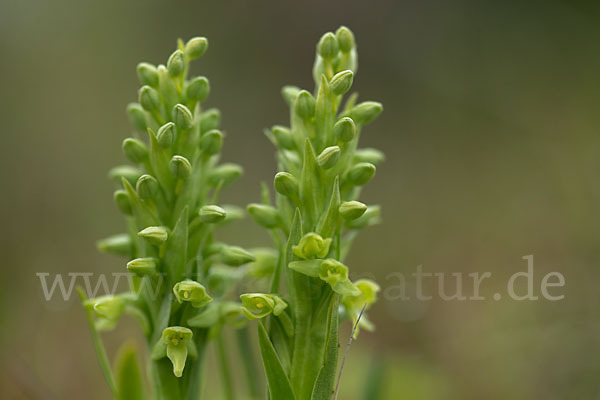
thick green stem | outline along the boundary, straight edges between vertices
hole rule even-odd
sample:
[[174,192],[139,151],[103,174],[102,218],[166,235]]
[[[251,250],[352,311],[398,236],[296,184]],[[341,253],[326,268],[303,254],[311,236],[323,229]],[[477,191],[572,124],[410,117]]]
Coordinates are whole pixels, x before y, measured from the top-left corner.
[[296,307],[294,341],[294,346],[291,373],[291,381],[297,400],[310,400],[315,382],[323,362],[325,347],[325,340],[327,332],[327,308],[333,292],[323,287],[324,294],[320,295],[317,302],[313,300],[313,293],[318,292],[312,290],[317,283],[315,279],[293,272],[296,296]]
[[236,335],[238,343],[238,346],[244,369],[246,376],[248,387],[248,397],[252,399],[258,399],[260,396],[260,390],[258,384],[258,376],[254,357],[249,339],[249,331],[247,327],[236,330]]
[[226,400],[234,400],[233,387],[233,383],[225,346],[223,335],[223,331],[219,333],[216,338],[218,357],[219,357],[221,374],[224,394]]

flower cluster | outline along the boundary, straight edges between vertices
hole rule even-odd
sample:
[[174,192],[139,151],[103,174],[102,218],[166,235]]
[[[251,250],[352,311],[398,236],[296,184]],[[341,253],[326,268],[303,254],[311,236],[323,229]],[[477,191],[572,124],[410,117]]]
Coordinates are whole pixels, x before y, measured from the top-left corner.
[[[370,280],[352,282],[349,278],[349,269],[343,261],[358,230],[377,222],[379,218],[379,206],[366,206],[358,200],[361,190],[375,176],[376,166],[384,157],[380,151],[370,148],[357,148],[362,127],[374,120],[382,110],[382,104],[373,101],[357,102],[357,95],[352,93],[342,106],[343,97],[351,88],[357,67],[357,55],[354,37],[349,28],[341,27],[335,32],[326,33],[319,41],[313,71],[315,86],[313,93],[293,86],[285,86],[281,92],[290,109],[290,126],[276,125],[265,133],[276,148],[279,172],[274,176],[275,202],[271,203],[269,194],[264,194],[262,202],[248,205],[248,212],[258,224],[270,230],[279,254],[279,262],[272,277],[270,294],[262,296],[254,309],[253,318],[271,314],[258,312],[257,305],[267,306],[266,296],[286,298],[292,335],[287,334],[290,330],[276,318],[265,331],[276,355],[271,354],[269,343],[260,342],[272,398],[290,398],[290,393],[298,400],[331,398],[337,359],[337,321],[340,314],[357,323],[361,312],[375,302],[378,285]],[[374,328],[363,316],[360,324],[367,328]],[[282,373],[288,383],[282,388]],[[284,277],[285,289],[280,282],[280,276]],[[268,358],[277,360],[267,365]]]
[[240,347],[234,352],[248,374],[249,394],[259,396],[247,332],[242,329],[251,321],[257,321],[259,345],[271,400],[331,400],[337,368],[339,324],[344,319],[368,329],[374,328],[363,312],[375,302],[380,287],[371,280],[352,281],[349,269],[344,260],[359,229],[379,222],[379,206],[368,206],[358,200],[364,186],[371,180],[384,156],[379,150],[358,147],[361,130],[382,112],[382,104],[371,101],[358,102],[356,93],[342,99],[350,91],[357,68],[355,37],[347,27],[326,34],[319,40],[313,71],[316,89],[312,92],[288,85],[281,92],[290,109],[290,125],[276,125],[265,134],[277,149],[278,172],[274,178],[275,198],[264,184],[261,202],[247,205],[248,214],[271,234],[273,247],[249,250],[215,240],[215,229],[244,215],[238,207],[217,204],[219,192],[242,175],[242,168],[235,164],[218,162],[223,140],[218,110],[201,107],[211,90],[206,77],[187,78],[190,61],[202,57],[209,43],[201,36],[179,44],[164,65],[138,64],[137,72],[141,85],[137,101],[126,108],[136,133],[123,141],[122,150],[131,164],[114,167],[109,174],[118,186],[113,199],[126,218],[128,230],[100,241],[97,246],[103,251],[127,256],[126,268],[132,275],[129,292],[89,299],[82,295],[102,369],[116,399],[146,399],[135,361],[125,357],[115,379],[98,332],[114,328],[123,314],[131,314],[141,323],[147,342],[154,398],[162,400],[199,399],[201,392],[203,354],[210,340],[216,341],[226,399],[235,399],[227,351],[222,331],[225,324],[237,329]]
[[244,211],[236,207],[216,204],[219,191],[242,175],[242,168],[235,164],[218,162],[224,135],[219,129],[220,113],[215,109],[205,109],[200,106],[210,93],[210,82],[204,77],[186,78],[190,62],[204,55],[208,45],[206,38],[196,37],[184,44],[181,40],[165,65],[138,64],[137,75],[142,86],[138,93],[138,102],[127,105],[127,111],[135,131],[133,136],[123,141],[123,152],[131,164],[114,167],[108,174],[119,186],[114,195],[115,203],[126,217],[128,233],[114,235],[99,242],[100,250],[130,257],[125,267],[134,275],[130,292],[84,300],[95,330],[112,329],[122,314],[128,312],[136,316],[142,324],[152,355],[152,369],[158,387],[171,388],[169,393],[163,393],[161,398],[197,398],[199,387],[191,383],[201,377],[178,381],[184,370],[201,371],[192,364],[198,362],[208,339],[216,335],[223,324],[228,323],[238,326],[244,321],[242,303],[224,300],[226,293],[243,275],[235,269],[256,259],[245,249],[216,241],[213,234],[215,228],[241,217]]

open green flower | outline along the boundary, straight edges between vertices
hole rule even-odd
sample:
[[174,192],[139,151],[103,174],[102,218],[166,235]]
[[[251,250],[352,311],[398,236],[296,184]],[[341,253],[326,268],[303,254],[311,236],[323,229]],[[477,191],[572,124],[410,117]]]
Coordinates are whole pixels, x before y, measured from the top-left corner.
[[330,285],[334,291],[342,295],[358,295],[360,292],[358,288],[348,279],[348,267],[334,259],[326,259],[320,264],[319,277]]
[[352,295],[344,296],[342,300],[342,304],[349,310],[356,310],[360,311],[365,304],[368,309],[372,304],[376,302],[377,298],[377,294],[380,290],[380,286],[372,280],[366,279],[362,279],[355,282],[355,286],[360,290],[360,294],[356,295]]
[[124,293],[126,294],[114,295],[106,295],[91,299],[86,300],[84,305],[92,310],[96,317],[95,324],[96,328],[100,331],[104,331],[113,329],[122,315],[129,309],[129,311],[134,311],[135,307],[128,307],[134,297],[131,293]]
[[276,316],[279,316],[288,305],[279,297],[275,295],[256,293],[249,293],[247,294],[242,294],[240,297],[242,304],[242,310],[248,319],[260,319],[272,313]]
[[157,269],[158,260],[154,258],[150,257],[144,257],[142,258],[138,258],[134,259],[127,263],[127,268],[128,270],[137,274],[141,276],[148,275],[153,275],[156,273]]
[[297,245],[293,247],[293,252],[297,257],[305,259],[318,258],[325,258],[329,252],[330,245],[332,240],[331,238],[323,239],[318,233],[310,232],[303,236]]
[[197,358],[197,348],[192,340],[193,333],[189,328],[177,326],[173,326],[165,329],[162,334],[162,338],[155,345],[152,352],[152,359],[156,361],[167,356],[173,364],[173,372],[176,377],[181,377],[183,372],[188,355],[193,358]]
[[173,291],[178,302],[182,303],[183,301],[190,302],[193,307],[198,308],[203,306],[213,301],[212,297],[208,295],[204,286],[197,282],[192,280],[185,280],[174,284]]
[[377,294],[380,290],[379,285],[371,280],[363,279],[355,282],[355,286],[359,289],[360,294],[343,296],[342,300],[342,304],[352,320],[354,326],[358,321],[358,325],[355,331],[354,338],[358,337],[359,329],[363,328],[369,331],[374,331],[374,325],[369,320],[364,312],[363,313],[359,322],[358,318],[363,308],[368,309],[377,299]]

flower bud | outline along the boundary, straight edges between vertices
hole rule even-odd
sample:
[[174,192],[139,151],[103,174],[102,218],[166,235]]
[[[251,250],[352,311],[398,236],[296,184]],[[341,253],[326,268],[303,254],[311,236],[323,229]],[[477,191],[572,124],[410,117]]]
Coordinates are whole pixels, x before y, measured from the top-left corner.
[[138,93],[138,100],[143,109],[150,112],[159,108],[161,103],[160,96],[157,90],[149,86],[146,85],[141,87]]
[[166,148],[171,147],[174,143],[176,138],[176,134],[175,125],[173,122],[168,122],[159,128],[156,137],[158,142],[161,147]]
[[354,121],[359,124],[366,124],[372,121],[382,112],[383,108],[382,104],[378,102],[370,101],[365,101],[355,106],[351,111],[351,116]]
[[91,306],[96,315],[100,318],[106,319],[110,321],[116,321],[122,314],[124,310],[125,306],[125,300],[122,296],[106,295],[91,299],[87,300],[86,303],[87,306]]
[[114,196],[113,196],[118,208],[125,214],[128,215],[132,215],[132,209],[128,194],[125,190],[118,190],[114,192]]
[[168,228],[163,226],[150,226],[138,232],[138,236],[142,237],[150,242],[155,245],[159,246],[165,243],[168,238]]
[[347,175],[348,179],[352,184],[357,186],[361,186],[365,184],[374,176],[376,169],[374,165],[369,163],[360,163],[355,165],[349,170]]
[[301,90],[298,95],[295,102],[295,111],[300,117],[304,119],[308,119],[314,116],[315,110],[315,100],[313,96],[306,90]]
[[202,56],[206,50],[208,46],[208,40],[204,37],[194,37],[187,42],[184,47],[184,51],[186,56],[190,59],[194,59],[198,58]]
[[317,46],[317,50],[320,56],[324,59],[330,59],[336,56],[338,52],[338,43],[336,37],[333,33],[329,32],[322,36]]
[[129,234],[116,234],[101,240],[97,242],[97,248],[103,252],[116,254],[123,255],[129,255],[132,250],[132,243],[131,238]]
[[220,110],[214,109],[209,109],[203,112],[200,117],[200,122],[201,132],[206,132],[219,127],[220,121]]
[[144,173],[138,180],[136,186],[136,190],[138,195],[141,199],[146,200],[153,199],[157,195],[160,188],[157,179],[150,175]]
[[274,178],[274,186],[276,191],[282,195],[287,197],[291,199],[298,199],[299,193],[299,183],[296,177],[291,174],[287,172],[278,172]]
[[158,74],[157,69],[154,65],[144,62],[137,64],[137,75],[139,80],[142,85],[147,85],[153,87],[158,87]]
[[178,129],[183,130],[190,129],[193,125],[193,116],[190,110],[185,106],[181,104],[176,104],[173,109],[173,119]]
[[182,179],[186,179],[191,173],[192,167],[188,159],[182,156],[178,155],[174,155],[171,159],[169,163],[169,167],[173,175],[177,178]]
[[380,151],[376,149],[372,148],[365,148],[361,149],[357,149],[354,154],[353,161],[355,163],[367,162],[373,164],[377,164],[383,162],[385,159],[385,155]]
[[273,136],[278,146],[285,149],[293,149],[295,145],[291,131],[286,127],[275,125],[271,131]]
[[317,158],[317,162],[321,168],[325,169],[329,169],[333,167],[337,162],[339,158],[341,151],[338,146],[331,146],[326,148],[321,152]]
[[349,221],[348,220],[346,224],[348,228],[353,229],[359,229],[371,225],[373,225],[379,222],[380,212],[380,206],[368,206],[366,212],[360,217],[354,220]]
[[278,227],[280,221],[279,214],[278,210],[273,207],[268,205],[255,203],[250,203],[247,207],[248,212],[253,219],[260,225],[266,228],[272,229]]
[[226,213],[225,218],[223,222],[230,222],[240,220],[244,218],[245,217],[245,213],[243,209],[237,206],[233,205],[223,205],[222,207]]
[[303,259],[322,258],[326,257],[329,251],[332,240],[331,238],[323,239],[318,233],[311,232],[304,235],[301,239],[298,244],[292,247],[293,253],[298,257]]
[[208,96],[210,92],[210,85],[208,80],[204,77],[195,77],[189,84],[186,89],[186,93],[188,98],[201,102],[205,100]]
[[124,153],[128,160],[134,163],[141,163],[145,162],[148,158],[149,153],[147,147],[145,143],[138,139],[132,138],[126,138],[122,144],[122,148]]
[[255,257],[250,253],[242,248],[237,246],[224,246],[221,250],[221,259],[224,264],[232,266],[239,266],[250,262],[255,261]]
[[351,118],[347,117],[343,117],[335,123],[333,130],[336,138],[343,142],[347,142],[351,141],[354,137],[356,133],[356,126],[354,122]]
[[122,181],[122,177],[132,184],[136,184],[135,183],[142,174],[142,172],[139,168],[128,165],[120,165],[122,166],[117,166],[111,169],[108,174],[110,179],[114,181],[115,183],[120,184]]
[[345,26],[341,26],[336,32],[336,37],[338,41],[339,48],[342,52],[347,53],[353,49],[355,45],[355,41],[354,36],[351,30]]
[[127,267],[128,271],[135,273],[142,276],[145,275],[154,275],[157,270],[158,260],[150,257],[144,258],[137,258],[132,260],[127,263]]
[[353,81],[353,72],[349,70],[345,70],[334,75],[329,84],[331,92],[335,95],[339,96],[345,94],[349,90],[352,85]]
[[352,220],[356,219],[360,217],[365,213],[367,209],[366,205],[360,202],[356,201],[349,201],[341,204],[339,208],[339,212],[342,217],[347,220]]
[[184,301],[190,302],[194,308],[199,308],[213,301],[213,299],[208,295],[204,286],[197,282],[192,280],[185,280],[175,284],[173,288],[173,292],[178,302],[181,303]]
[[146,113],[142,107],[137,103],[130,103],[127,107],[127,113],[131,124],[133,124],[137,130],[142,131],[146,131],[147,127],[146,117]]
[[209,183],[214,186],[217,186],[221,181],[224,187],[232,183],[243,175],[243,171],[242,167],[236,164],[232,163],[223,163],[212,170],[209,175]]
[[199,214],[201,221],[205,223],[216,223],[221,221],[225,219],[226,215],[226,211],[222,208],[216,205],[206,205],[200,208]]
[[298,95],[301,89],[295,86],[287,85],[280,90],[284,99],[289,106],[292,106]]
[[223,134],[219,130],[213,129],[203,134],[203,136],[201,137],[199,145],[201,150],[208,155],[215,155],[221,150],[223,138]]
[[167,70],[170,76],[175,77],[182,75],[185,69],[185,63],[184,54],[182,50],[177,50],[172,53],[167,62]]

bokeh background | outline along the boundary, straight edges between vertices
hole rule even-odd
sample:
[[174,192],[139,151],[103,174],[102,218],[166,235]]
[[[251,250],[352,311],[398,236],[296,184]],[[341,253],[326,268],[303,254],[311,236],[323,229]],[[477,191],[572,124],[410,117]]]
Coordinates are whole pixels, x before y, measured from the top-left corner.
[[[203,35],[210,39],[210,49],[192,70],[209,78],[213,89],[207,104],[221,108],[226,138],[223,159],[244,165],[245,177],[225,193],[225,201],[241,205],[259,198],[259,181],[270,181],[275,171],[273,150],[261,131],[266,127],[287,122],[287,110],[278,92],[285,83],[310,88],[314,46],[321,34],[345,23],[355,32],[361,63],[354,85],[363,99],[382,101],[386,110],[362,135],[363,144],[384,149],[388,158],[364,192],[363,201],[383,205],[383,223],[363,232],[348,261],[355,277],[374,276],[385,290],[397,283],[390,273],[411,274],[419,264],[428,272],[493,272],[481,289],[486,301],[419,302],[382,299],[370,313],[378,331],[362,334],[351,349],[341,399],[363,400],[367,389],[385,399],[600,399],[599,249],[600,237],[600,3],[573,1],[392,0],[388,1],[135,1],[3,0],[0,4],[1,225],[0,314],[0,399],[109,399],[109,394],[98,366],[82,310],[76,300],[44,302],[36,272],[123,272],[123,260],[96,253],[95,240],[122,229],[122,219],[112,201],[112,184],[106,177],[107,169],[124,161],[119,144],[130,132],[124,108],[137,97],[135,66],[140,60],[164,64],[177,39]],[[493,292],[505,293],[508,276],[527,268],[522,256],[534,254],[536,295],[545,273],[558,270],[566,279],[563,301],[492,301]],[[268,243],[266,235],[248,219],[220,234],[224,239],[249,247]],[[127,320],[105,339],[111,356],[122,341],[139,336],[134,322]],[[209,399],[220,399],[218,377],[208,380]]]

